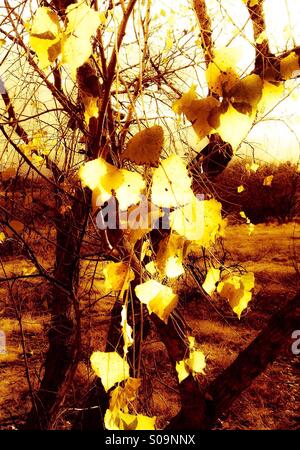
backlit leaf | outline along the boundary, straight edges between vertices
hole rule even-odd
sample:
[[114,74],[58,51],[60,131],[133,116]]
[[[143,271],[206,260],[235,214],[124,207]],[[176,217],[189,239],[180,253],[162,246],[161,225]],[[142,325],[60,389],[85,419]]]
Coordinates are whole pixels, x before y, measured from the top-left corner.
[[42,69],[45,69],[51,65],[59,55],[61,50],[61,40],[59,19],[56,13],[49,8],[45,7],[39,7],[36,12],[33,18],[32,24],[30,28],[30,33],[29,44],[38,56],[39,64]]
[[291,52],[289,55],[284,58],[281,59],[280,64],[280,70],[281,76],[283,80],[288,80],[294,77],[296,72],[299,74],[300,72],[299,55],[295,52]]
[[73,78],[76,79],[76,72],[77,68],[84,64],[88,59],[92,53],[91,38],[96,32],[101,23],[100,15],[92,8],[87,5],[83,2],[72,4],[66,9],[67,20],[68,19],[67,27],[65,31],[65,37],[62,43],[62,52],[63,56],[62,63],[69,65]]
[[240,320],[242,312],[247,308],[248,304],[252,298],[252,293],[250,292],[254,287],[254,274],[250,272],[243,275],[234,275],[230,274],[225,276],[218,286],[217,289],[220,295],[228,300],[233,310],[237,315]]
[[135,292],[138,298],[142,303],[147,305],[148,310],[150,314],[154,313],[163,321],[167,323],[169,316],[176,307],[178,300],[178,296],[174,293],[170,287],[162,285],[162,284],[154,280],[150,280],[135,287]]
[[226,47],[226,48],[219,49],[214,51],[214,59],[210,62],[206,71],[206,78],[209,88],[211,92],[220,96],[225,96],[233,87],[239,79],[239,78],[236,72],[236,67],[240,58],[242,55],[241,49],[235,48],[230,48]]
[[189,202],[193,194],[191,188],[191,178],[189,177],[187,168],[182,159],[177,154],[173,154],[161,162],[160,166],[156,169],[154,169],[152,184],[152,191],[151,198],[153,203],[158,206],[168,208],[183,205]]
[[263,186],[268,186],[269,188],[272,184],[274,176],[272,175],[268,176],[265,177],[263,182]]
[[220,270],[215,268],[211,267],[208,271],[204,282],[202,286],[202,287],[206,293],[207,292],[210,297],[216,289],[216,284],[218,283],[220,276]]
[[122,333],[124,344],[123,348],[125,356],[128,352],[128,348],[134,343],[132,335],[133,331],[131,326],[129,324],[128,326],[127,317],[127,309],[126,305],[122,305],[121,318],[121,323]]
[[193,128],[199,139],[202,139],[213,131],[213,127],[209,119],[210,115],[212,111],[220,106],[220,102],[212,96],[207,96],[209,97],[203,99],[199,99],[195,91],[195,87],[193,85],[189,92],[185,93],[179,100],[175,102],[173,106],[173,110],[179,114],[184,113],[187,118],[192,124]]
[[134,163],[138,165],[148,165],[153,167],[157,167],[162,149],[163,148],[164,138],[163,130],[161,126],[156,125],[145,129],[141,131],[132,137],[128,142],[126,150],[121,155],[122,160],[129,160]]
[[123,169],[120,169],[108,163],[102,158],[98,158],[82,165],[79,171],[79,176],[82,182],[83,186],[87,186],[93,190],[93,204],[100,206],[114,195],[115,195],[119,203],[120,209],[125,211],[133,204],[137,204],[140,200],[141,191],[145,188],[145,182],[140,174]]
[[106,391],[107,391],[118,382],[121,382],[129,377],[129,365],[118,353],[114,352],[101,352],[97,351],[92,354],[90,359],[92,368],[98,377],[101,378],[102,383]]
[[105,286],[108,291],[113,290],[113,291],[128,290],[130,282],[134,279],[134,273],[130,267],[126,263],[122,262],[115,263],[111,262],[107,263],[103,271],[105,278]]
[[172,233],[167,237],[159,242],[159,248],[157,253],[156,260],[157,267],[162,277],[166,276],[169,278],[176,278],[184,273],[183,261],[184,251],[184,238],[178,235]]

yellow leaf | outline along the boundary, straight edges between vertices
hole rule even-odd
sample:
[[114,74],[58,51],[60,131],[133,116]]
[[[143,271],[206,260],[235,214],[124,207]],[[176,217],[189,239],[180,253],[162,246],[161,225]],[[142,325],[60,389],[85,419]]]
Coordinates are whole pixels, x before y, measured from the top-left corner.
[[126,215],[122,214],[120,218],[120,225],[123,230],[124,228],[124,233],[133,248],[137,241],[141,239],[153,229],[157,221],[163,214],[160,208],[144,199],[137,205],[131,206],[128,210]]
[[178,235],[172,233],[167,237],[159,242],[159,248],[157,253],[156,260],[157,267],[162,277],[166,276],[169,278],[176,278],[184,273],[183,261],[184,243],[184,238]]
[[227,142],[231,144],[234,150],[236,150],[246,137],[250,130],[253,124],[255,116],[255,111],[250,115],[238,112],[230,103],[226,112],[220,115],[220,123],[217,130],[223,141]]
[[167,323],[169,316],[176,307],[178,300],[178,296],[174,293],[170,287],[162,285],[162,284],[154,280],[150,280],[135,287],[135,292],[138,298],[142,303],[147,305],[148,310],[150,314],[154,313],[163,321]]
[[267,175],[264,179],[263,184],[263,186],[268,186],[269,188],[272,184],[272,183],[274,176],[272,175],[268,176]]
[[114,195],[117,197],[120,209],[126,211],[128,207],[139,202],[140,200],[141,191],[145,188],[145,182],[140,174],[123,169],[120,169],[108,163],[103,158],[99,158],[82,165],[79,171],[79,176],[82,182],[83,186],[87,186],[93,190],[93,202],[98,206],[100,206]]
[[179,384],[191,374],[195,377],[198,374],[205,374],[204,370],[206,366],[205,356],[203,352],[195,348],[195,338],[189,336],[189,357],[176,363],[176,369],[178,376]]
[[0,39],[0,49],[3,45],[4,47],[5,41],[5,39]]
[[229,302],[233,310],[237,315],[240,320],[240,318],[242,313],[247,307],[252,297],[252,293],[250,292],[254,287],[254,274],[251,272],[243,275],[226,275],[223,279],[219,284],[217,290],[222,297],[226,298]]
[[182,159],[177,154],[173,154],[161,162],[160,166],[156,169],[154,169],[152,184],[152,202],[156,205],[167,208],[184,205],[184,204],[188,203],[193,195],[191,188],[191,178],[189,177],[187,168]]
[[211,296],[216,289],[216,284],[219,280],[220,276],[220,270],[215,268],[211,267],[208,271],[204,282],[202,286],[202,287],[204,290],[206,292]]
[[210,62],[206,71],[206,78],[209,88],[211,92],[220,96],[226,96],[226,93],[229,92],[239,79],[238,75],[236,73],[236,67],[240,58],[242,55],[241,49],[235,48],[230,48],[226,47],[226,48],[219,49],[214,51],[214,57],[212,62]]
[[291,53],[280,61],[280,70],[281,76],[283,80],[288,80],[294,77],[296,73],[300,74],[299,55],[295,52],[291,52]]
[[237,188],[237,192],[239,193],[243,193],[241,192],[245,191],[245,189],[243,185],[241,185]]
[[65,33],[65,37],[62,43],[63,64],[68,64],[70,68],[72,77],[76,79],[76,72],[77,68],[84,64],[88,59],[92,53],[92,46],[90,40],[91,38],[96,32],[101,23],[101,18],[98,12],[97,12],[83,2],[80,3],[72,4],[66,9],[66,13],[68,21],[67,27]]
[[189,376],[190,373],[185,362],[185,360],[181,360],[181,361],[176,363],[176,369],[178,376],[179,383],[180,383]]
[[263,85],[263,80],[259,76],[255,74],[251,74],[238,81],[232,88],[229,94],[230,100],[236,109],[238,109],[238,105],[249,105],[249,109],[250,115],[256,111],[258,104],[262,97]]
[[37,55],[39,60],[39,64],[42,69],[45,69],[51,65],[59,55],[61,51],[61,40],[59,19],[56,13],[49,8],[45,7],[39,7],[34,16],[30,31],[29,45],[30,45]]
[[100,21],[102,25],[106,25],[107,19],[105,13],[101,12],[99,14]]
[[168,32],[166,39],[165,46],[165,51],[167,52],[171,50],[172,50],[174,44],[174,40],[171,32]]
[[193,128],[199,139],[202,139],[209,134],[210,134],[213,129],[212,125],[209,122],[209,117],[212,110],[220,106],[220,102],[212,96],[208,96],[207,98],[203,99],[199,99],[195,91],[195,86],[192,86],[189,92],[185,93],[180,99],[175,102],[173,106],[173,110],[179,114],[184,113],[187,118],[192,124]]
[[127,290],[131,281],[135,278],[134,273],[130,267],[126,263],[122,262],[117,263],[111,262],[107,263],[103,271],[105,278],[105,288],[110,291],[110,290],[117,291],[123,290]]
[[145,265],[145,268],[149,274],[153,276],[157,273],[157,269],[155,264],[154,261],[151,261]]
[[123,304],[121,314],[121,321],[122,333],[124,344],[123,348],[125,356],[128,352],[128,348],[133,345],[134,340],[133,342],[132,331],[133,333],[132,327],[128,325],[127,318],[127,306]]
[[190,356],[188,360],[187,359],[187,364],[193,375],[196,374],[200,373],[204,374],[204,368],[206,367],[205,356],[203,352],[199,350],[194,350],[190,352]]
[[221,211],[223,205],[214,199],[208,200],[199,200],[195,195],[191,202],[182,208],[180,208],[170,213],[170,223],[172,230],[183,236],[190,241],[195,241],[197,246],[209,247],[215,240],[225,223],[222,218]]
[[2,232],[0,232],[0,242],[2,242],[6,239],[6,235]]
[[157,167],[159,162],[160,154],[162,150],[164,141],[164,135],[162,127],[157,125],[152,127],[144,129],[132,137],[128,142],[126,150],[122,153],[121,157],[122,161],[127,159],[134,163],[138,165],[148,165],[153,167]]
[[171,278],[176,278],[184,274],[184,268],[181,261],[180,257],[176,256],[171,256],[167,259],[165,267],[165,273],[168,278],[173,279]]
[[272,109],[279,103],[282,98],[284,94],[284,84],[282,83],[277,83],[265,81],[264,82],[262,94],[262,97],[258,105],[258,108],[262,115],[266,113]]
[[249,171],[251,171],[255,173],[256,173],[260,166],[258,166],[260,165],[256,163],[248,164],[247,162],[246,167],[246,169]]
[[105,414],[104,421],[106,429],[111,430],[155,430],[155,425],[156,417],[151,418],[140,414],[136,415],[129,414],[121,411],[120,410],[117,417],[112,417],[112,412],[108,409]]
[[247,217],[244,211],[241,211],[240,214],[241,217],[245,219],[247,219]]
[[118,386],[110,393],[110,397],[109,408],[112,413],[112,417],[117,417],[120,410],[126,413],[128,412],[128,404],[135,400],[138,390],[141,384],[141,379],[137,378],[128,378],[125,382],[124,387]]
[[118,382],[121,382],[129,377],[129,366],[127,362],[118,353],[114,352],[101,352],[97,351],[92,354],[90,359],[92,368],[98,377],[101,378],[102,383],[106,391],[107,391]]
[[84,95],[80,98],[82,98],[82,102],[84,106],[85,112],[84,110],[84,115],[86,123],[89,124],[89,122],[92,117],[97,118],[98,118],[99,111],[98,104],[98,98],[86,95]]
[[263,42],[267,40],[267,35],[265,30],[263,31],[262,31],[256,39],[256,43],[259,45],[263,43]]

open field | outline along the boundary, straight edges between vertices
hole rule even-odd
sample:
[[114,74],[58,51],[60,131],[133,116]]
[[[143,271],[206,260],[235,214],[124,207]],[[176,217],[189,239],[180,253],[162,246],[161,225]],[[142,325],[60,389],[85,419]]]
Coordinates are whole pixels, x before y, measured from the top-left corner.
[[[199,381],[205,385],[231,363],[239,352],[254,338],[273,312],[293,296],[300,282],[295,269],[300,256],[300,225],[291,223],[283,225],[257,225],[252,235],[248,235],[248,227],[241,225],[229,226],[226,233],[225,246],[230,253],[232,260],[240,262],[246,269],[254,271],[256,280],[254,296],[240,322],[227,304],[221,305],[198,298],[196,288],[189,295],[183,292],[181,297],[186,319],[207,357],[206,375]],[[0,289],[0,329],[6,333],[7,354],[0,354],[0,428],[18,427],[23,421],[30,406],[30,395],[28,387],[29,377],[32,389],[36,388],[43,369],[41,365],[47,350],[47,332],[49,328],[49,317],[46,304],[47,290],[45,284],[33,278],[29,281],[11,284],[8,290],[2,282]],[[235,403],[215,426],[221,429],[300,429],[300,392],[299,388],[300,366],[299,356],[292,355],[289,342],[280,356]],[[87,393],[88,385],[93,376],[88,366],[89,356],[93,350],[104,350],[110,313],[114,300],[111,296],[96,301],[103,286],[100,275],[93,286],[94,297],[90,295],[88,302],[84,295],[95,268],[93,264],[82,268],[82,303],[84,310],[84,325],[82,359],[75,378],[73,392],[69,396],[66,408],[62,415],[60,428],[68,428],[68,416],[73,413],[80,399]],[[165,349],[152,329],[143,345],[141,371],[143,379],[143,389],[139,399],[139,410],[147,404],[144,412],[150,415],[157,415],[157,427],[162,427],[179,410],[178,389],[175,376],[170,376],[171,367]],[[9,259],[2,263],[0,276],[19,273],[31,267],[20,257],[13,260]]]

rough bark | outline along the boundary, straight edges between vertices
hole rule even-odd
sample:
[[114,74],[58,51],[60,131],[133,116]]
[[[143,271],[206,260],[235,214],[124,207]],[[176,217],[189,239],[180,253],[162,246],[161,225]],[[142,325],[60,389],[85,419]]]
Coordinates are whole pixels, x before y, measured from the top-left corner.
[[48,305],[51,316],[51,327],[48,334],[49,346],[45,361],[44,374],[39,389],[36,394],[35,403],[28,417],[26,424],[26,429],[47,429],[52,428],[55,422],[59,408],[67,393],[69,385],[75,373],[79,359],[80,343],[80,314],[76,296],[78,286],[79,264],[79,257],[82,239],[88,216],[90,199],[89,193],[86,206],[82,205],[82,190],[77,190],[78,202],[74,202],[71,212],[67,215],[60,215],[57,225],[56,261],[53,275],[56,281],[51,288],[51,297]]

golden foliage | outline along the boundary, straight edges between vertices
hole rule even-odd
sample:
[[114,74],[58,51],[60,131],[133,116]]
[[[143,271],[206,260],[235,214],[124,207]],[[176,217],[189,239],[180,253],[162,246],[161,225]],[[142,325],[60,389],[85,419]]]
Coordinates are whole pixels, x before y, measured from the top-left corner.
[[108,291],[113,290],[111,291],[116,291],[127,290],[131,281],[135,278],[133,271],[128,264],[122,262],[114,263],[116,262],[111,262],[107,264],[103,270],[104,275],[105,279],[105,287]]
[[92,368],[98,377],[100,378],[105,389],[107,391],[118,382],[121,382],[129,377],[129,366],[126,360],[121,357],[117,352],[102,352],[96,351],[91,355],[90,359]]
[[169,316],[176,307],[178,301],[178,297],[173,291],[170,287],[162,285],[162,284],[155,280],[149,280],[135,287],[135,292],[137,297],[142,303],[147,305],[147,308],[150,314],[154,313],[163,321],[167,324]]
[[242,313],[247,307],[249,302],[251,301],[252,295],[251,291],[254,287],[254,274],[250,272],[243,275],[237,275],[229,274],[224,276],[222,280],[218,285],[217,290],[221,296],[227,299],[234,312],[236,313],[239,319],[240,319]]
[[157,167],[162,149],[163,148],[164,138],[163,127],[156,125],[145,129],[141,131],[135,135],[128,141],[126,150],[122,153],[121,158],[123,160],[128,160],[138,165],[146,165],[154,167]]
[[152,182],[152,187],[151,200],[155,205],[168,208],[180,206],[189,203],[193,195],[191,188],[191,178],[189,177],[187,168],[182,159],[177,154],[173,154],[162,161],[159,167],[154,170]]

